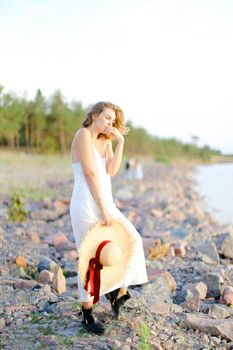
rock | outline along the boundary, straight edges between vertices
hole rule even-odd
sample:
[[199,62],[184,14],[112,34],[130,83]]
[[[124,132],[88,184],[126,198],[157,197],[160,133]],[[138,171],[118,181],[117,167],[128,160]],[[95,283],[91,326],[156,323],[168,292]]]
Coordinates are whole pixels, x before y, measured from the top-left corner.
[[66,244],[68,240],[65,234],[60,232],[61,233],[53,233],[49,235],[45,238],[43,242],[54,246],[57,247],[61,245],[62,245]]
[[78,249],[77,248],[75,243],[68,240],[67,240],[56,246],[56,250],[59,252],[69,251],[69,250],[73,251],[74,249]]
[[162,346],[158,343],[154,341],[152,342],[150,342],[150,344],[153,350],[163,350]]
[[52,260],[51,259],[47,257],[43,257],[43,259],[39,261],[37,268],[39,273],[40,272],[44,270],[52,271],[52,273],[55,269],[57,265],[57,263]]
[[23,320],[21,318],[17,318],[19,319],[16,319],[16,324],[19,328],[20,327],[23,325]]
[[13,285],[14,288],[17,289],[30,289],[37,285],[37,282],[33,280],[22,280],[15,282]]
[[175,313],[181,313],[183,311],[182,307],[176,304],[171,304],[171,311]]
[[56,345],[56,339],[55,335],[47,335],[49,336],[40,335],[39,338],[40,343],[45,346],[47,347],[48,346],[52,346]]
[[157,277],[159,275],[164,272],[163,271],[163,270],[160,269],[152,266],[150,265],[148,265],[147,268],[147,273],[149,280],[150,281],[154,281]]
[[40,210],[34,211],[30,213],[32,220],[39,220],[48,221],[53,221],[57,219],[61,215],[59,215],[54,211],[47,209],[42,209]]
[[25,268],[27,268],[27,264],[26,259],[22,256],[18,256],[15,261],[17,266]]
[[210,240],[204,240],[206,241],[199,243],[197,249],[198,247],[198,252],[200,252],[204,255],[208,256],[214,263],[219,264],[219,255],[216,246],[214,242]]
[[186,245],[185,242],[179,241],[177,241],[173,246],[175,252],[175,256],[176,255],[183,257],[186,255],[186,248],[185,250]]
[[64,204],[70,202],[66,200],[64,203],[64,200],[57,199],[53,202],[53,206],[57,211],[61,212],[65,212],[67,208],[67,205],[69,204]]
[[177,293],[173,298],[173,302],[176,304],[180,304],[193,297],[193,296],[197,295],[197,292],[193,290],[189,289],[187,289]]
[[228,305],[233,308],[233,287],[229,286],[226,286],[223,291],[221,297],[221,299],[220,299],[223,304]]
[[211,308],[210,308],[208,313],[218,319],[222,319],[226,318],[230,316],[230,314],[225,308],[220,305],[216,304],[213,304]]
[[127,345],[123,345],[122,348],[122,350],[131,350],[131,346]]
[[113,343],[117,348],[121,348],[122,346],[121,342],[118,340],[114,340]]
[[211,337],[211,341],[213,345],[219,345],[221,343],[221,339],[220,339],[216,337]]
[[73,288],[77,288],[77,277],[67,277],[66,279],[66,283],[67,287]]
[[39,234],[35,232],[29,232],[31,231],[27,232],[27,235],[30,240],[37,244],[40,244],[41,242],[41,240]]
[[149,219],[148,219],[143,223],[143,227],[142,231],[143,237],[148,237],[153,238],[155,236],[154,231],[154,221]]
[[233,350],[233,342],[230,342],[226,344],[226,348],[224,349],[229,350]]
[[[197,284],[190,284],[184,287],[185,289],[178,293],[173,297],[173,302],[180,305],[182,308],[191,311],[196,311],[198,312],[200,310],[201,296],[200,294],[204,292],[200,289],[204,286]],[[203,284],[206,288],[207,291],[207,287]]]
[[201,254],[201,258],[204,263],[210,265],[217,265],[217,263],[208,256],[204,254]]
[[181,303],[180,304],[181,307],[186,310],[199,312],[200,308],[201,299],[200,299],[199,295],[193,295],[193,296],[188,298],[188,299]]
[[134,221],[137,215],[137,212],[134,210],[130,210],[127,214],[127,219],[130,221]]
[[153,208],[153,210],[152,208],[150,214],[155,217],[158,218],[162,218],[164,214],[164,212],[160,209]]
[[46,294],[50,294],[51,292],[51,287],[47,284],[45,284],[42,289],[42,291]]
[[220,282],[220,278],[219,275],[214,274],[210,273],[205,275],[204,275],[201,280],[203,282],[207,285],[207,297],[211,297],[218,298],[221,294]]
[[66,280],[63,274],[62,270],[58,264],[56,268],[55,268],[53,280],[53,287],[55,291],[59,294],[61,294],[65,292],[66,290]]
[[30,311],[31,312],[35,312],[37,311],[37,307],[33,305],[14,305],[10,306],[7,306],[6,309],[6,314],[10,314],[18,312],[23,312],[25,313]]
[[66,277],[73,277],[77,276],[77,262],[75,261],[65,261],[65,264],[63,268],[64,273]]
[[206,344],[207,344],[211,341],[210,340],[207,334],[203,334],[201,337],[201,340]]
[[196,330],[197,329],[202,332],[205,333],[212,335],[220,336],[224,339],[231,341],[233,340],[233,320],[216,320],[200,318],[190,314],[187,314],[183,316],[184,325],[189,328]]
[[184,220],[185,218],[185,214],[180,210],[174,207],[173,207],[170,205],[167,209],[165,214],[167,219],[177,221],[179,222]]
[[155,313],[157,314],[161,314],[168,313],[171,309],[171,304],[168,303],[158,302],[156,303],[152,305],[151,304],[150,310]]
[[67,251],[64,252],[64,258],[68,260],[77,260],[78,258],[78,253],[76,249],[75,250],[71,250]]
[[182,239],[186,239],[186,240],[188,239],[190,235],[187,231],[182,228],[176,228],[171,231],[172,235],[176,236],[177,237],[182,240]]
[[161,272],[152,283],[144,285],[143,284],[142,290],[142,294],[149,306],[153,305],[158,302],[160,303],[165,301],[171,303],[171,299],[170,295],[172,291],[174,291],[176,287],[176,283],[172,275],[168,272],[161,271]]
[[196,282],[198,283],[193,283],[185,285],[183,288],[183,290],[189,290],[195,292],[197,292],[201,300],[204,300],[206,298],[207,292],[207,285],[205,283],[201,282]]
[[1,331],[4,327],[5,329],[6,323],[6,322],[4,318],[2,316],[0,319],[0,329]]
[[154,238],[150,238],[142,237],[143,247],[145,252],[150,248],[154,246],[155,240]]
[[42,283],[51,283],[53,281],[54,273],[47,270],[42,270],[39,275],[38,277],[38,281]]
[[216,243],[218,249],[220,253],[221,254],[226,257],[229,258],[233,259],[233,232],[229,232],[221,235],[217,238]]
[[115,196],[118,200],[123,201],[127,201],[131,199],[132,199],[133,195],[133,194],[129,188],[125,187],[123,190],[123,188],[116,191]]

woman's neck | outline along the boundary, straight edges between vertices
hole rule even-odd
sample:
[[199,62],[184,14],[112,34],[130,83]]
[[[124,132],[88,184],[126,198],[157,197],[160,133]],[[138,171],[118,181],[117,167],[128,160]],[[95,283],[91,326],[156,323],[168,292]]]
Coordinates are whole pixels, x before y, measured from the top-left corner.
[[93,124],[91,125],[87,128],[89,131],[91,135],[91,137],[93,141],[97,141],[97,140],[99,133],[99,132]]

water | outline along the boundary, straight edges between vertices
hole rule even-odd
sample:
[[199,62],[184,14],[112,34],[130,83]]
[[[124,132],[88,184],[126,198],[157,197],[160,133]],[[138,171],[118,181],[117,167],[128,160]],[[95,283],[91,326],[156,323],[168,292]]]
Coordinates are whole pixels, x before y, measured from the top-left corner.
[[223,164],[216,164],[201,166],[197,166],[197,173],[195,178],[197,181],[197,189],[200,194],[206,199],[207,207],[210,211],[220,222],[228,224],[233,224],[233,163],[225,163]]

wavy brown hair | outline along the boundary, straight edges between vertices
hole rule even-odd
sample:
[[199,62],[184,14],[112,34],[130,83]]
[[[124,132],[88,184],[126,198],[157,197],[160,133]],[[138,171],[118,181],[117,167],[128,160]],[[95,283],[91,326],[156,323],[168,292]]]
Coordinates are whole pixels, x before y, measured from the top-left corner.
[[[85,119],[82,124],[83,127],[88,127],[92,124],[93,120],[92,116],[94,114],[98,115],[103,112],[106,108],[112,109],[115,113],[116,117],[114,123],[113,122],[113,127],[115,127],[120,131],[122,135],[126,135],[128,133],[129,129],[129,128],[125,126],[124,118],[124,114],[121,108],[118,106],[110,102],[99,102],[95,104],[94,104],[91,109],[87,114]],[[106,135],[107,134],[99,133],[98,138],[106,139],[110,139],[112,138]]]

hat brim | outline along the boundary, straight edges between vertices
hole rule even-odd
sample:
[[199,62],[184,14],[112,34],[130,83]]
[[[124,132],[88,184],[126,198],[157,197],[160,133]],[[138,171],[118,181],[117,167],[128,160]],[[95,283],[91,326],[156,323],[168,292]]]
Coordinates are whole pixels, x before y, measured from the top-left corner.
[[129,228],[125,223],[120,220],[113,220],[112,226],[107,227],[99,223],[90,230],[86,232],[83,238],[78,252],[79,256],[78,269],[78,273],[81,281],[85,286],[86,280],[86,275],[89,268],[89,262],[91,258],[95,257],[96,252],[97,248],[102,241],[106,240],[110,240],[115,243],[120,247],[121,251],[121,258],[116,265],[106,267],[105,265],[101,271],[101,276],[100,295],[104,294],[104,291],[109,289],[116,284],[121,282],[126,274],[132,257],[134,255],[136,244],[136,240]]

